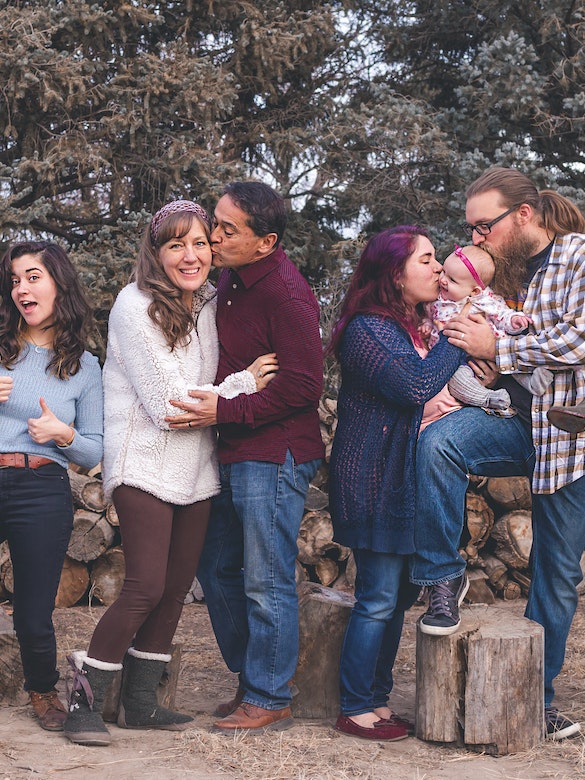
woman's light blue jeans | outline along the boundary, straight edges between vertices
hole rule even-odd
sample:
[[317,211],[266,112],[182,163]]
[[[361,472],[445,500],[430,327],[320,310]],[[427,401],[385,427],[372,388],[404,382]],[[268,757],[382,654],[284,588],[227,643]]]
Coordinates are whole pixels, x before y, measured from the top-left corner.
[[342,713],[347,716],[362,714],[387,705],[389,694],[393,686],[393,667],[401,636],[405,611],[414,603],[420,588],[408,583],[408,560],[407,556],[353,549],[357,570],[355,589],[356,602],[350,616],[344,639],[340,667],[340,703]]

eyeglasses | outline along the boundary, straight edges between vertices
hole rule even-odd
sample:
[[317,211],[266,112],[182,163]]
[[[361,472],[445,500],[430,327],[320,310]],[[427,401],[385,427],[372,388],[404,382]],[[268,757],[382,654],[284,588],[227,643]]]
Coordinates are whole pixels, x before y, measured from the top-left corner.
[[479,223],[474,225],[466,223],[463,226],[464,231],[471,237],[473,236],[473,232],[476,231],[481,236],[485,236],[489,234],[493,226],[518,208],[522,204],[516,204],[494,219],[488,222]]

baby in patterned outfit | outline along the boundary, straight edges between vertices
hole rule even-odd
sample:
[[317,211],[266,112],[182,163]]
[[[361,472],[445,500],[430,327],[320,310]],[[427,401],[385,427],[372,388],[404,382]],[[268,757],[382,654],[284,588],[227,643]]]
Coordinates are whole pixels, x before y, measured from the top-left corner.
[[[456,245],[454,251],[445,260],[440,278],[440,297],[427,307],[428,320],[423,326],[423,335],[429,337],[429,349],[437,343],[440,331],[436,324],[444,325],[459,313],[466,304],[470,303],[469,313],[483,313],[497,338],[504,335],[518,335],[530,326],[530,318],[508,307],[503,298],[495,294],[489,286],[495,272],[493,260],[487,252],[474,245],[461,248]],[[468,405],[480,406],[488,410],[495,410],[504,416],[516,414],[510,407],[510,396],[505,389],[491,390],[483,386],[468,365],[462,365],[449,382],[449,390],[454,397]],[[542,366],[529,373],[513,374],[515,380],[534,395],[541,395],[553,379],[552,372]]]

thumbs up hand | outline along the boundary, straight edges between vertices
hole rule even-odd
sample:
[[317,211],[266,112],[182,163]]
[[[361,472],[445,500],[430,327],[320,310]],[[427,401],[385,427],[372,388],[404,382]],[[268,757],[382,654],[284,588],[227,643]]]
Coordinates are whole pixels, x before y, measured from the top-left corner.
[[58,419],[48,406],[42,396],[39,400],[41,411],[41,415],[37,418],[28,418],[28,432],[33,441],[38,444],[45,444],[53,440],[57,445],[62,446],[70,442],[74,433],[72,427]]

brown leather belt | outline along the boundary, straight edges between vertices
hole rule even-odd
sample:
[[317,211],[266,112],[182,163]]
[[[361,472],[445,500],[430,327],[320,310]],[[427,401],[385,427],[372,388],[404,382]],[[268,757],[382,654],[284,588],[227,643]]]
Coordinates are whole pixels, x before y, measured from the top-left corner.
[[30,455],[16,452],[18,453],[4,453],[0,454],[0,468],[12,467],[17,468],[24,468],[28,467],[34,469],[41,467],[41,466],[56,463],[51,459],[34,455]]

